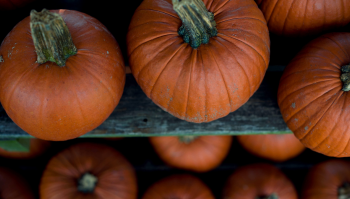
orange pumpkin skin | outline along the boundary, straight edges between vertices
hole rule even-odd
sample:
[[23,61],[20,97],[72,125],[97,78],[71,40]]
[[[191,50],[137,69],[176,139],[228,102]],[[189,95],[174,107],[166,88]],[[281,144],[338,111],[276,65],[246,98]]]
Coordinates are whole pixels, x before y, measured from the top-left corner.
[[26,182],[18,175],[12,171],[5,168],[0,168],[0,198],[3,199],[33,199],[35,198],[32,192],[29,188]]
[[213,199],[215,198],[210,190],[202,181],[195,177],[191,175],[175,175],[168,177],[161,180],[152,185],[145,193],[141,199],[162,199],[166,198],[187,199]]
[[218,166],[224,159],[227,155],[231,146],[232,140],[232,136],[200,136],[191,142],[187,143],[181,142],[178,137],[168,136],[170,137],[150,137],[149,139],[155,150],[162,160],[171,166],[182,169],[192,170],[198,172],[205,172],[210,170]]
[[[97,198],[110,199],[137,199],[137,186],[135,173],[133,168],[131,165],[121,154],[110,147],[98,144],[88,143],[81,143],[72,146],[69,148],[61,152],[50,160],[43,174],[40,185],[40,197],[43,199],[56,199],[61,198],[72,199],[89,198],[93,199]],[[97,182],[93,192],[91,193],[82,193],[77,190],[77,182],[82,175],[87,172],[88,172],[97,177]]]
[[268,29],[263,15],[253,0],[237,0],[233,1],[219,0],[203,0],[208,10],[214,14],[218,35],[211,38],[208,44],[202,44],[197,50],[189,46],[177,32],[182,23],[179,17],[173,9],[172,0],[145,0],[134,13],[127,36],[127,42],[130,66],[135,79],[148,97],[156,104],[166,111],[178,118],[194,123],[209,122],[225,116],[236,110],[246,102],[258,88],[264,76],[268,66],[270,53],[270,43]]
[[350,183],[350,161],[339,160],[333,159],[334,160],[329,160],[321,163],[313,167],[309,172],[306,178],[303,189],[302,194],[302,199],[338,199],[338,189],[345,183]]
[[298,199],[297,193],[292,183],[280,170],[273,166],[268,164],[259,163],[242,167],[237,169],[229,178],[225,186],[222,199],[251,199],[270,195],[276,193],[279,199]]
[[331,33],[320,37],[309,43],[287,66],[281,78],[278,91],[278,103],[284,120],[295,135],[305,146],[315,151],[329,156],[340,157],[346,157],[350,156],[350,144],[349,146],[350,132],[348,129],[350,102],[348,98],[349,93],[342,91],[343,82],[340,79],[341,71],[341,67],[350,63],[350,33]]
[[29,22],[30,18],[28,17],[21,21],[7,36],[0,47],[0,53],[4,60],[0,65],[0,100],[8,116],[21,128],[28,133],[40,139],[58,141],[72,139],[91,131],[107,119],[119,102],[124,88],[125,80],[125,68],[121,52],[115,39],[99,21],[81,12],[66,10],[51,11],[58,13],[62,16],[68,27],[74,43],[78,50],[77,54],[68,58],[64,67],[60,67],[50,61],[40,65],[36,63],[37,57],[31,35]]
[[350,0],[331,0],[333,1],[316,0],[255,0],[264,14],[270,31],[278,35],[291,36],[305,36],[319,33],[336,28],[344,26],[350,22]]
[[305,150],[305,148],[296,137],[292,134],[279,134],[281,135],[273,134],[266,135],[251,135],[237,136],[237,139],[244,149],[256,156],[278,162],[282,162],[295,157]]
[[44,153],[49,146],[50,146],[50,142],[38,139],[32,138],[34,139],[30,139],[30,145],[29,152],[18,152],[8,151],[4,149],[0,148],[0,156],[8,158],[19,159],[27,159],[34,158]]

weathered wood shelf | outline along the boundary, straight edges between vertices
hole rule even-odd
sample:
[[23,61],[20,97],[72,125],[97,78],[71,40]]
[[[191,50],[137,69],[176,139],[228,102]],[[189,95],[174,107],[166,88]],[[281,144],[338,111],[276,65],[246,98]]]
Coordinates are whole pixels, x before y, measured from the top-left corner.
[[[204,123],[198,124],[186,122],[175,117],[164,111],[152,102],[142,91],[131,74],[127,74],[126,83],[123,95],[118,106],[106,121],[96,129],[80,137],[122,137],[180,135],[234,135],[257,134],[276,134],[291,133],[283,120],[278,107],[277,100],[277,90],[280,77],[282,74],[283,66],[271,66],[268,71],[260,87],[254,95],[250,98],[248,102],[236,111],[225,117],[209,123]],[[4,139],[27,138],[32,137],[17,126],[7,115],[3,108],[0,106],[0,139]]]

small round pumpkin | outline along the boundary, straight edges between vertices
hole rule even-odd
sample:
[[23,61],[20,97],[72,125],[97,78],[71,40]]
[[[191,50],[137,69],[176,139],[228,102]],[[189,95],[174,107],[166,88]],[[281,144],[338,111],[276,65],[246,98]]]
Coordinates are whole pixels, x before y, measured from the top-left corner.
[[282,162],[295,157],[305,150],[305,148],[296,137],[292,134],[269,134],[267,135],[249,135],[237,136],[237,138],[242,147],[252,154],[257,156],[263,158],[278,162]]
[[275,167],[271,165],[262,163],[245,166],[237,169],[229,178],[225,186],[222,199],[241,199],[246,198],[253,199],[298,199],[297,193],[292,183],[280,170]]
[[315,151],[329,156],[340,157],[350,157],[350,132],[348,122],[350,119],[350,97],[348,92],[350,83],[348,80],[350,69],[350,33],[331,33],[322,36],[314,40],[304,47],[292,61],[287,66],[281,78],[278,90],[278,103],[284,120],[289,128],[302,143],[305,146]]
[[10,151],[0,148],[0,156],[8,158],[19,159],[28,159],[36,157],[44,153],[49,146],[50,146],[50,142],[34,138],[30,139],[30,145],[29,150],[28,152],[24,152]]
[[131,165],[121,154],[110,147],[103,145],[91,143],[81,143],[72,146],[58,154],[50,160],[43,174],[40,185],[40,198],[45,199],[70,198],[76,199],[80,198],[123,199],[137,199],[137,186],[135,173],[133,168]]
[[201,180],[191,175],[182,174],[184,175],[174,175],[163,179],[157,182],[150,187],[143,195],[142,199],[162,199],[166,198],[187,199],[213,199],[215,198],[210,190]]
[[336,28],[344,26],[350,22],[350,0],[334,0],[330,1],[324,0],[315,0],[311,1],[307,0],[255,0],[264,14],[270,31],[279,35],[290,36],[305,36],[319,33]]
[[191,171],[202,172],[208,171],[218,166],[224,159],[227,155],[229,151],[232,141],[232,136],[181,136],[179,137],[173,136],[165,137],[149,137],[150,141],[153,147],[161,159],[171,166],[182,169],[193,170]]
[[3,199],[33,199],[35,198],[32,192],[29,188],[28,185],[19,175],[12,171],[8,169],[4,168],[0,168],[0,198]]
[[81,12],[68,10],[56,10],[50,11],[44,10],[40,12],[31,11],[31,16],[26,18],[16,25],[4,40],[0,48],[0,100],[8,116],[21,128],[28,133],[40,139],[58,141],[72,139],[91,131],[107,119],[119,102],[124,89],[125,77],[125,68],[121,52],[114,38],[104,25],[94,18]]
[[127,43],[130,67],[133,75],[145,94],[156,104],[166,111],[178,118],[194,123],[209,122],[225,116],[241,107],[251,97],[261,84],[269,63],[270,49],[270,43],[268,29],[263,15],[253,0],[237,0],[233,1],[217,0],[145,0],[136,10],[131,21],[127,37]]
[[313,167],[309,172],[306,178],[303,189],[302,194],[302,199],[346,199],[350,197],[350,162],[348,161],[332,159],[321,163]]

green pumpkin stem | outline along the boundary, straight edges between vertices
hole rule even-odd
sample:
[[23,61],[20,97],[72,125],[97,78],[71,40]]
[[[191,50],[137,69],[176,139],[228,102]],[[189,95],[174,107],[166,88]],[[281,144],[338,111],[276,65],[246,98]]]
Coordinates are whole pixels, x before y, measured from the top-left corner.
[[343,87],[342,90],[345,91],[349,91],[350,89],[350,64],[348,65],[342,66],[341,70],[342,72],[342,74],[340,78],[343,83]]
[[40,64],[50,61],[55,63],[59,66],[64,66],[68,58],[73,55],[77,54],[77,49],[73,43],[69,30],[66,24],[63,19],[59,14],[50,12],[44,8],[41,12],[39,12],[32,10],[30,14],[30,25],[33,41],[37,55],[37,62]]
[[192,48],[196,49],[202,44],[206,44],[209,42],[209,38],[217,35],[216,23],[214,20],[214,15],[206,9],[206,7],[202,0],[172,0],[173,8],[176,12],[182,21],[182,25],[178,31],[179,35],[183,36],[184,42],[189,43]]
[[180,141],[181,142],[187,144],[191,143],[193,141],[199,137],[197,136],[180,136],[178,137]]
[[268,196],[258,197],[255,199],[279,199],[278,195],[275,193],[272,194]]
[[97,181],[98,181],[97,177],[87,172],[88,173],[83,174],[79,180],[78,181],[78,191],[85,193],[92,193],[94,191]]
[[349,199],[350,197],[350,184],[348,183],[344,183],[338,190],[338,199]]

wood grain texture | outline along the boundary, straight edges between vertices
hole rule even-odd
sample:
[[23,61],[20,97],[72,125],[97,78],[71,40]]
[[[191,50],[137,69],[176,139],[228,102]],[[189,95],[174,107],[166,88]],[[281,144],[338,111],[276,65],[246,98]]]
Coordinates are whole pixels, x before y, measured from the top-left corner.
[[[277,91],[279,80],[282,74],[281,72],[275,70],[268,71],[260,87],[254,95],[250,98],[248,102],[236,111],[221,119],[208,123],[197,124],[184,121],[177,118],[164,111],[153,103],[142,91],[131,74],[126,74],[126,83],[123,95],[119,104],[107,120],[97,128],[81,137],[123,137],[146,136],[185,135],[233,135],[256,134],[272,134],[291,133],[282,118],[277,103]],[[24,137],[31,137],[11,121],[1,106],[0,108],[0,139]]]

